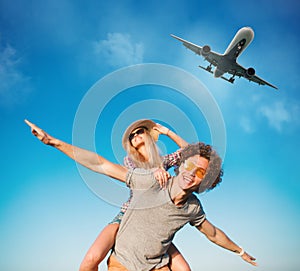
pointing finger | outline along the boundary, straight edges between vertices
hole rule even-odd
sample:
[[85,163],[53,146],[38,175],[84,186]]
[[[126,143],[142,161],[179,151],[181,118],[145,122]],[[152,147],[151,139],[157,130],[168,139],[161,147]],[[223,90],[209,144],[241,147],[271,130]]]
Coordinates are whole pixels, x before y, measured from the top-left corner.
[[29,121],[26,119],[25,120],[24,119],[25,123],[31,127],[32,131],[36,131],[37,133],[41,133],[42,131],[42,129],[41,129],[34,124]]
[[37,130],[39,128],[37,126],[26,119],[25,120],[24,119],[25,123],[33,129]]

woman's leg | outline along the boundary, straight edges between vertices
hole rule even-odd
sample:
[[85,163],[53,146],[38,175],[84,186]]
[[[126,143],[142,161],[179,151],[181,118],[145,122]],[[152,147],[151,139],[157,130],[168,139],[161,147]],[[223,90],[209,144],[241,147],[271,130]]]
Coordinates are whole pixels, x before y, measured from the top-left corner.
[[98,271],[98,266],[113,246],[115,242],[115,238],[120,225],[117,223],[113,224],[108,224],[101,232],[98,236],[95,241],[89,249],[82,262],[79,271]]
[[191,270],[188,263],[187,262],[184,258],[183,256],[173,243],[172,242],[168,250],[168,253],[170,257],[170,264],[169,264],[172,271],[191,271]]

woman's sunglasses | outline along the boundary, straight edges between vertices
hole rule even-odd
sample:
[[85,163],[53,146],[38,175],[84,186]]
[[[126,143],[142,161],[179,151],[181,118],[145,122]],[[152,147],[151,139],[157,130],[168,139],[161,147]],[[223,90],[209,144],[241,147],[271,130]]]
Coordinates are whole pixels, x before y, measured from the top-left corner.
[[147,129],[143,127],[140,128],[134,132],[129,135],[129,141],[131,142],[133,138],[137,135],[143,134]]

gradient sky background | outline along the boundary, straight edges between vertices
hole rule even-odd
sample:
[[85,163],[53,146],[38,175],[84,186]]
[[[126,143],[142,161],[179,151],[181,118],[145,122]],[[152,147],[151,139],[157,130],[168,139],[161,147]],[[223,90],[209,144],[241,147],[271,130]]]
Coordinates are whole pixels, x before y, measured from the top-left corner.
[[[294,271],[299,270],[300,191],[298,166],[299,162],[299,102],[300,98],[299,67],[299,2],[290,0],[258,1],[215,1],[211,3],[203,1],[85,1],[54,0],[42,1],[0,0],[0,117],[2,126],[0,136],[2,160],[0,190],[0,270],[21,271],[76,271],[84,255],[100,231],[118,212],[118,204],[111,204],[110,198],[124,199],[113,194],[116,187],[124,187],[96,175],[96,183],[102,196],[89,187],[89,180],[79,172],[75,163],[57,151],[38,142],[23,121],[27,118],[58,138],[72,143],[74,120],[83,97],[97,81],[121,68],[140,63],[160,63],[177,67],[199,79],[220,109],[226,130],[226,151],[223,165],[225,172],[223,182],[215,190],[200,196],[209,220],[222,229],[234,240],[257,258],[259,268],[250,266],[231,253],[212,244],[189,225],[176,235],[175,242],[194,270],[227,270],[236,271],[251,270]],[[191,100],[168,88],[146,85],[128,89],[112,98],[101,112],[95,135],[95,147],[98,152],[115,161],[122,161],[124,153],[120,146],[122,131],[132,120],[155,116],[155,120],[170,127],[188,141],[203,140],[211,144],[209,125]],[[238,78],[233,85],[221,79],[215,79],[197,66],[206,64],[201,58],[185,48],[169,34],[174,34],[200,45],[209,44],[213,50],[223,53],[239,27],[250,26],[255,30],[255,38],[238,60],[245,67],[253,66],[259,76],[277,86],[279,91]],[[173,152],[177,147],[162,136],[159,143],[163,152]],[[187,129],[188,123],[193,125],[193,134]],[[99,270],[106,270],[106,264],[102,263]],[[131,108],[137,104],[138,114]],[[98,103],[103,103],[100,92]],[[181,121],[185,115],[189,121]]]

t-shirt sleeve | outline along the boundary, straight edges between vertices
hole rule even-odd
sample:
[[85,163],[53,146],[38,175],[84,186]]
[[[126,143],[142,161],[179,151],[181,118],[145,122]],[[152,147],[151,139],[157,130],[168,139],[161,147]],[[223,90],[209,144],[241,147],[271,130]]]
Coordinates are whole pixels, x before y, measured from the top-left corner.
[[206,217],[205,213],[202,214],[196,217],[195,218],[193,221],[190,221],[190,225],[193,226],[197,227],[201,225],[204,221],[206,218]]
[[206,216],[200,201],[195,197],[193,205],[194,203],[195,205],[194,214],[191,219],[190,221],[190,225],[193,226],[197,227],[201,225],[204,221],[206,218]]

